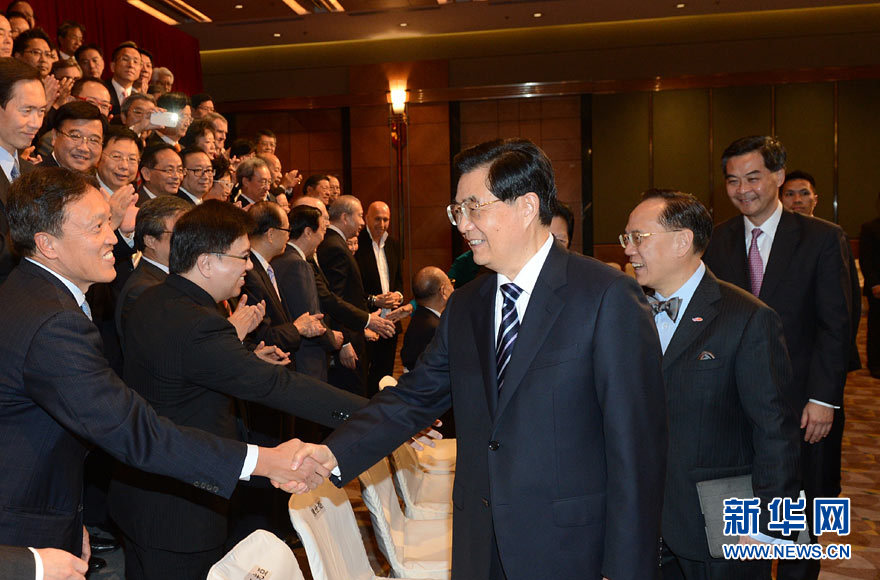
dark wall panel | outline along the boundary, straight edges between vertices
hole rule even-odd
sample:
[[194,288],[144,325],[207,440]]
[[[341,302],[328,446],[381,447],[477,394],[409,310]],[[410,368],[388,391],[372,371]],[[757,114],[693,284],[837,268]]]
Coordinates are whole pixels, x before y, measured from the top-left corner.
[[839,182],[840,224],[851,237],[858,236],[860,224],[870,220],[876,215],[875,202],[880,186],[880,163],[878,157],[880,146],[880,80],[841,82],[839,86]]
[[713,156],[714,186],[712,203],[716,224],[738,214],[727,197],[724,180],[720,164],[721,155],[725,148],[737,138],[753,135],[766,135],[771,133],[771,88],[767,86],[754,86],[750,87],[731,87],[712,90],[712,116],[714,148]]
[[637,203],[640,193],[649,187],[649,153],[648,146],[649,124],[649,93],[623,93],[608,95],[595,95],[593,100],[593,196],[595,223],[594,244],[613,243],[624,228],[630,211]]
[[786,148],[788,156],[787,170],[803,170],[812,174],[816,180],[820,200],[814,215],[830,221],[833,217],[832,203],[833,197],[834,125],[834,87],[832,83],[817,83],[815,84],[794,84],[777,86],[775,99],[776,133]]
[[705,204],[709,203],[710,194],[709,186],[710,157],[708,152],[709,136],[709,105],[708,90],[691,90],[655,92],[653,99],[653,116],[654,186],[660,188],[671,188],[694,194]]

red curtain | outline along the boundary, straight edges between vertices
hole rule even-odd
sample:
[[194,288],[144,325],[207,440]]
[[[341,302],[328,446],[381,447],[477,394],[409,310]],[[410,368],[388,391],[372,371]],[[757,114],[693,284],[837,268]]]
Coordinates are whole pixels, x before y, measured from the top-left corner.
[[131,40],[152,53],[154,67],[161,66],[169,68],[174,74],[174,89],[191,95],[202,91],[202,74],[198,39],[162,22],[121,0],[29,0],[34,10],[37,25],[46,30],[54,44],[58,25],[65,20],[73,20],[85,25],[84,43],[97,43],[102,48],[105,56],[105,79],[110,77],[109,67],[112,50],[121,42]]

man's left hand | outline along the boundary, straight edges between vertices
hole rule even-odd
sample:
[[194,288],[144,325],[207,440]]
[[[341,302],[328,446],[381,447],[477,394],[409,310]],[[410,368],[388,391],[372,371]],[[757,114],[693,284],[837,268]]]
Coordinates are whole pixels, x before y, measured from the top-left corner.
[[812,402],[808,402],[804,408],[800,427],[805,430],[804,440],[812,444],[817,443],[828,435],[832,426],[834,417],[834,408],[822,405]]

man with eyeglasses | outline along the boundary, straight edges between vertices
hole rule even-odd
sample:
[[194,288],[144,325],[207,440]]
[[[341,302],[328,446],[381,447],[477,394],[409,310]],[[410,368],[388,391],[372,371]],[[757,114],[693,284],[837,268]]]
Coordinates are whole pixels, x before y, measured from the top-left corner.
[[122,103],[119,118],[123,124],[139,135],[140,140],[143,146],[152,134],[152,132],[160,127],[151,123],[151,114],[157,110],[155,98],[151,95],[140,93],[133,93]]
[[500,580],[549,579],[655,579],[666,452],[666,426],[660,346],[644,293],[633,279],[593,259],[570,253],[554,241],[549,228],[557,198],[551,162],[530,140],[511,139],[480,144],[457,154],[454,163],[458,180],[454,203],[447,209],[451,219],[474,253],[474,261],[495,272],[456,290],[448,302],[433,340],[412,370],[401,377],[396,387],[385,389],[325,440],[325,446],[307,446],[296,455],[311,455],[334,473],[330,480],[341,486],[394,450],[409,435],[454,406],[458,451],[453,495],[452,578]]
[[131,41],[126,41],[117,46],[112,52],[110,66],[112,76],[110,80],[106,82],[106,87],[110,92],[113,115],[118,115],[122,104],[134,91],[134,83],[139,80],[141,69],[141,56],[136,44]]
[[272,175],[267,163],[259,157],[249,157],[241,162],[236,171],[239,188],[238,193],[233,201],[241,203],[242,208],[246,208],[251,204],[266,200],[270,188],[272,184]]
[[202,199],[210,190],[213,184],[213,170],[210,157],[205,151],[197,147],[189,147],[180,152],[180,156],[183,164],[184,172],[183,179],[178,190],[177,196],[192,205],[198,205],[202,203]]
[[171,113],[176,113],[178,116],[178,124],[167,127],[161,127],[153,133],[147,141],[147,145],[166,143],[174,146],[177,151],[180,151],[181,147],[179,143],[180,138],[184,136],[192,121],[191,109],[189,99],[185,94],[178,92],[162,94],[157,100],[157,107]]
[[180,157],[173,146],[163,143],[157,145],[149,146],[145,148],[141,162],[140,173],[143,179],[142,185],[138,192],[138,206],[147,200],[163,195],[177,195],[180,185],[185,173]]
[[700,260],[712,234],[712,217],[694,196],[671,190],[648,190],[630,215],[621,241],[639,284],[652,290],[649,298],[664,355],[663,360],[669,433],[669,448],[662,521],[661,570],[664,580],[707,580],[725,578],[770,579],[770,560],[727,560],[711,557],[696,483],[750,474],[753,485],[748,497],[758,497],[763,505],[759,529],[752,535],[739,537],[739,543],[791,541],[768,529],[768,504],[778,496],[797,501],[799,454],[798,418],[784,397],[792,376],[779,316],[749,293],[715,277]]
[[[185,213],[175,224],[169,256],[170,274],[163,283],[144,291],[128,316],[124,328],[126,351],[125,379],[132,388],[142,394],[159,414],[180,425],[197,427],[219,435],[234,436],[237,430],[233,409],[233,399],[252,401],[335,428],[366,401],[283,367],[257,360],[239,339],[229,322],[215,310],[216,303],[240,295],[246,272],[252,268],[248,235],[252,223],[246,213],[227,203],[209,200]],[[192,580],[205,577],[209,567],[222,555],[227,537],[227,501],[219,501],[203,493],[195,493],[166,477],[150,477],[138,470],[121,471],[111,486],[110,505],[114,519],[125,534],[127,578]]]
[[57,29],[58,51],[60,60],[73,59],[77,49],[82,45],[85,31],[84,26],[77,22],[70,20],[61,23]]
[[77,171],[88,172],[95,167],[101,154],[106,123],[106,119],[94,105],[80,101],[74,101],[59,108],[54,117],[54,136],[52,142],[53,152],[38,165],[46,167],[61,166]]
[[14,57],[23,61],[37,69],[40,74],[41,79],[47,77],[50,73],[52,64],[50,40],[47,34],[41,29],[32,29],[21,33],[14,41],[12,53]]

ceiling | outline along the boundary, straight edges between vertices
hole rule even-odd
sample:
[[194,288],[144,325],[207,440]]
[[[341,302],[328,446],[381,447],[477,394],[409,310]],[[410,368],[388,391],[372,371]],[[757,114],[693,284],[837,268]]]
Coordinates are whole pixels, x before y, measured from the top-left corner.
[[[713,16],[721,14],[776,10],[814,9],[831,6],[878,4],[871,0],[295,0],[299,14],[282,0],[141,0],[178,21],[178,27],[199,39],[202,51],[262,46],[417,37],[451,33],[530,28],[570,24],[614,22],[690,16]],[[204,15],[210,22],[197,22]],[[189,12],[187,5],[199,12]]]

